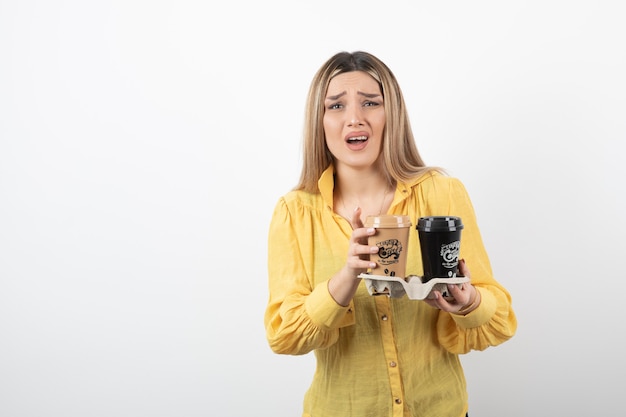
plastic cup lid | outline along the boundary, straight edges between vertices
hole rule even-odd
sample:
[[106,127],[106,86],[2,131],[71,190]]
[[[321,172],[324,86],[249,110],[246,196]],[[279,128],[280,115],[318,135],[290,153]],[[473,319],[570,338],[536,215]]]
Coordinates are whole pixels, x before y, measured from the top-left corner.
[[365,223],[365,227],[386,228],[394,228],[411,227],[410,217],[401,215],[380,215],[378,216],[367,216]]
[[419,218],[416,228],[418,231],[433,232],[442,232],[455,231],[463,229],[462,221],[460,217],[450,216],[431,216],[427,217],[423,217]]

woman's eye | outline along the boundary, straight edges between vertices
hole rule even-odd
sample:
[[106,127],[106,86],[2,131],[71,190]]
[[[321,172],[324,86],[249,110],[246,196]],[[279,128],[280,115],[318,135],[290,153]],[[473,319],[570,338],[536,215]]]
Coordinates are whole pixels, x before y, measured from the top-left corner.
[[339,109],[343,106],[339,103],[334,103],[330,105],[329,104],[328,109]]
[[370,101],[366,101],[364,104],[365,107],[371,107],[378,106],[379,104],[378,102]]

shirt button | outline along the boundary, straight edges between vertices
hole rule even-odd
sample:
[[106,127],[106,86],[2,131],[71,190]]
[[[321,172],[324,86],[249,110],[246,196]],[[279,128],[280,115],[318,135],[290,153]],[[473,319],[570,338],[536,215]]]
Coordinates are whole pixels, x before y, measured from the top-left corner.
[[381,318],[381,320],[385,321],[389,320],[388,319],[387,315],[382,315]]
[[390,367],[396,367],[397,365],[398,364],[394,361],[392,361],[389,363]]
[[403,401],[399,398],[395,398],[395,400],[394,400],[396,404],[401,404],[402,402]]

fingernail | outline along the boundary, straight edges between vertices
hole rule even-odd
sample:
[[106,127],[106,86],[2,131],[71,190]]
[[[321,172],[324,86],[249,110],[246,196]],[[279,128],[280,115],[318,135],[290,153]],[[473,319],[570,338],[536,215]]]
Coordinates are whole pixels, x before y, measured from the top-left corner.
[[374,246],[370,248],[370,252],[373,253],[377,253],[379,250],[380,249],[376,246]]
[[377,264],[374,262],[372,262],[369,264],[369,268],[375,268]]
[[375,232],[375,228],[369,228],[368,227],[367,232],[371,234]]
[[454,284],[447,284],[448,289],[451,290],[452,290],[452,289],[454,286]]

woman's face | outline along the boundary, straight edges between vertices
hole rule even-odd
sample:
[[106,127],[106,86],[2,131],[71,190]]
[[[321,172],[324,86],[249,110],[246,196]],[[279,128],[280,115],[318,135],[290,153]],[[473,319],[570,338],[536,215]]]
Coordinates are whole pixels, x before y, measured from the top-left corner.
[[386,120],[382,93],[376,80],[366,73],[361,71],[353,71],[335,76],[330,82],[324,104],[325,109],[323,119],[323,124],[327,146],[334,157],[337,166],[344,165],[358,169],[369,168],[375,163],[381,152],[383,132]]

